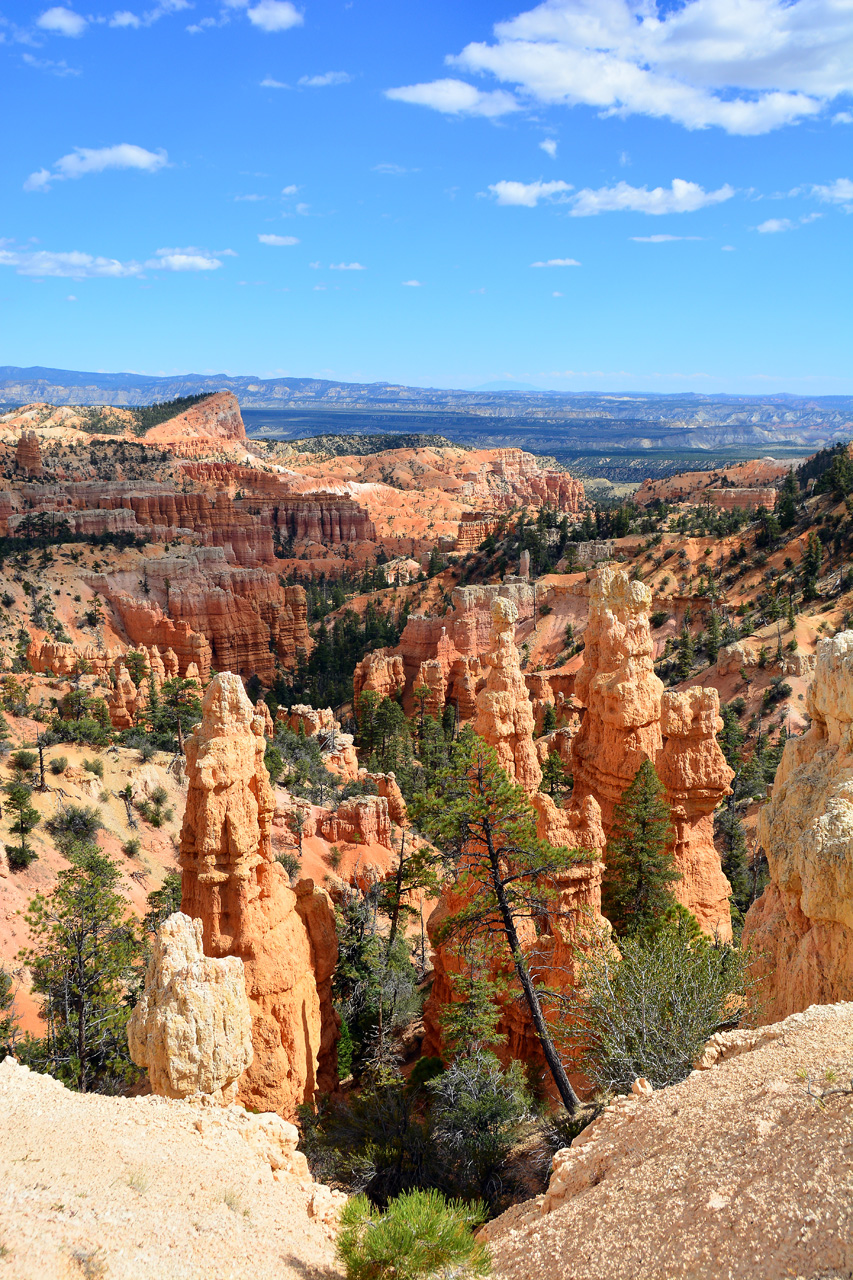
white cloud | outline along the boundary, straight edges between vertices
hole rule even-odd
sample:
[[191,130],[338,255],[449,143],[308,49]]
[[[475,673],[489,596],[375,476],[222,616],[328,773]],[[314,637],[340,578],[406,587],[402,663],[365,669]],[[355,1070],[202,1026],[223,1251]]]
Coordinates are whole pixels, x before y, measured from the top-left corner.
[[258,239],[260,243],[271,246],[291,246],[300,243],[298,237],[288,236],[283,236],[272,234],[259,234]]
[[786,218],[774,218],[765,221],[756,228],[759,233],[768,234],[779,233],[795,229],[796,223]]
[[298,84],[307,87],[324,87],[342,84],[350,82],[351,78],[348,73],[341,71],[330,71],[326,73],[312,76],[304,76],[299,79]]
[[[110,19],[108,25],[114,28],[133,29],[151,26],[161,18],[170,14],[177,13],[192,7],[190,0],[160,0],[159,4],[140,15],[127,10],[116,11]],[[215,19],[206,18],[198,25],[186,28],[190,31],[198,31],[209,25],[215,25]]]
[[563,297],[564,295],[562,292],[558,291],[553,291],[552,296],[555,297]]
[[853,114],[849,111],[842,111],[835,114],[832,118],[832,124],[853,124]]
[[291,196],[296,194],[300,189],[300,187],[294,184],[283,187],[281,194],[284,196]]
[[74,295],[67,295],[66,300],[70,302],[77,302],[78,300],[76,296]]
[[80,70],[68,66],[64,60],[54,61],[47,59],[39,59],[27,53],[22,53],[22,62],[36,70],[41,70],[60,77],[81,75]]
[[304,17],[289,0],[261,0],[256,6],[248,9],[248,16],[251,23],[262,30],[270,33],[284,31],[304,23]]
[[635,242],[644,243],[661,243],[687,240],[694,241],[699,241],[704,237],[692,236],[683,236],[668,234],[657,234],[648,236],[634,236],[629,238]]
[[62,6],[57,6],[47,9],[37,20],[36,25],[45,31],[70,37],[78,37],[82,35],[88,24],[86,19],[72,10]]
[[166,150],[152,152],[133,144],[124,143],[98,149],[78,148],[56,161],[52,171],[42,169],[30,175],[24,184],[24,189],[28,191],[46,191],[52,182],[69,179],[76,179],[88,174],[99,173],[109,169],[133,169],[148,172],[155,172],[169,163]]
[[[206,250],[191,246],[186,248],[165,248],[157,250],[154,257],[145,263],[146,268],[165,270],[173,272],[202,271],[216,270],[221,267],[222,263],[217,256]],[[220,256],[237,256],[231,251],[219,251]]]
[[633,187],[623,181],[612,187],[580,190],[572,199],[573,205],[570,216],[589,216],[612,211],[631,211],[654,215],[690,212],[728,200],[735,194],[734,188],[727,184],[716,190],[707,192],[698,184],[674,178],[670,188],[657,187],[651,190],[645,187]]
[[361,271],[366,269],[363,265],[357,262],[347,263],[342,262],[337,264],[331,263],[329,269],[334,270],[350,270]]
[[[450,66],[473,75],[490,75],[515,91],[505,95],[503,110],[519,109],[517,94],[530,105],[588,106],[607,116],[637,114],[672,120],[692,130],[716,125],[732,134],[756,135],[818,115],[837,96],[853,89],[853,34],[847,0],[690,0],[664,6],[651,0],[547,0],[494,27],[494,41],[470,43],[459,55],[445,59]],[[457,100],[465,90],[478,98],[489,96],[464,81],[450,80],[389,91],[391,96],[444,111],[467,110],[467,106],[447,106],[437,86],[455,85]]]
[[133,261],[124,263],[118,260],[95,256],[78,251],[54,252],[43,250],[12,250],[0,249],[0,265],[14,267],[20,275],[42,278],[51,277],[80,279],[91,278],[117,278],[141,275],[142,265]]
[[540,199],[551,200],[556,197],[565,202],[565,193],[573,189],[571,185],[561,181],[522,183],[523,182],[503,180],[489,186],[489,190],[496,196],[498,204],[516,206],[535,207]]
[[466,82],[456,79],[447,78],[431,82],[393,88],[385,91],[385,96],[393,100],[430,107],[448,115],[473,115],[491,118],[521,109],[513,95],[501,90],[488,92],[481,91]]
[[259,83],[264,87],[276,89],[289,89],[290,87],[287,83],[278,81],[271,77],[267,77]]
[[398,176],[410,172],[406,168],[395,163],[383,162],[372,167],[374,171],[379,173]]
[[849,212],[853,203],[853,181],[845,178],[840,178],[827,185],[816,185],[811,188],[811,193],[823,202],[842,204]]
[[571,258],[557,258],[544,261],[537,261],[530,264],[532,268],[560,267],[581,266],[580,262]]
[[265,195],[253,193],[234,196],[234,202],[261,202],[267,199]]
[[556,157],[558,144],[556,140],[552,138],[547,138],[539,143],[539,147],[549,155],[552,159]]
[[415,288],[422,287],[422,282],[415,279],[410,279],[412,280],[403,281],[402,285],[406,287],[411,287]]
[[721,251],[732,252],[736,251],[735,246],[729,245],[725,245],[721,246]]

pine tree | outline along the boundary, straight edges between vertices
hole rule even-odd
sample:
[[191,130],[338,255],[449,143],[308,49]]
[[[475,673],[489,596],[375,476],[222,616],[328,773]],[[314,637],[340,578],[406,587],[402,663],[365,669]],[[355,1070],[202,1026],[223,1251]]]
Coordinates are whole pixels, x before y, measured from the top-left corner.
[[557,721],[556,710],[554,704],[549,702],[546,706],[543,714],[542,731],[542,735],[546,735],[556,730],[557,726]]
[[603,909],[618,936],[650,935],[676,910],[676,900],[670,886],[681,877],[675,866],[672,852],[673,834],[670,811],[664,798],[665,790],[650,760],[645,760],[614,810],[612,833],[607,845],[602,893]]
[[799,493],[799,487],[793,469],[789,469],[781,490],[777,496],[776,511],[781,529],[786,530],[792,527],[796,521],[796,505]]
[[41,1015],[46,1024],[45,1037],[24,1039],[21,1057],[34,1069],[52,1074],[69,1087],[84,1092],[119,1093],[137,1074],[128,1054],[126,1026],[130,1011],[128,992],[140,954],[139,934],[125,898],[117,890],[121,872],[96,844],[88,842],[68,843],[64,851],[71,865],[60,872],[50,896],[36,894],[25,917],[34,945],[19,955],[32,974],[33,990],[44,999]]
[[38,857],[27,838],[30,833],[41,820],[39,812],[30,802],[33,790],[21,781],[7,784],[5,788],[7,800],[7,807],[14,815],[10,830],[19,837],[19,843],[5,845],[11,870],[23,870]]
[[693,639],[687,627],[683,626],[679,643],[679,651],[676,668],[679,680],[685,680],[690,676],[695,660],[695,647]]
[[483,977],[504,969],[522,994],[549,1070],[566,1109],[573,1114],[580,1104],[555,1048],[542,1009],[540,995],[519,938],[519,924],[525,920],[539,921],[556,910],[559,874],[586,856],[580,851],[553,847],[537,837],[534,811],[523,789],[510,781],[498,763],[494,751],[469,728],[463,731],[452,752],[450,764],[439,776],[433,789],[413,806],[413,816],[438,849],[445,890],[454,889],[461,901],[439,928],[438,938],[461,958],[477,949],[483,960]]
[[17,1024],[17,1018],[14,1007],[14,989],[12,975],[0,965],[0,1055],[4,1056],[12,1047],[16,1038]]
[[730,805],[721,812],[716,820],[716,827],[723,839],[723,849],[722,868],[731,886],[731,904],[742,918],[751,903],[751,880],[749,872],[748,848],[742,823],[734,807]]

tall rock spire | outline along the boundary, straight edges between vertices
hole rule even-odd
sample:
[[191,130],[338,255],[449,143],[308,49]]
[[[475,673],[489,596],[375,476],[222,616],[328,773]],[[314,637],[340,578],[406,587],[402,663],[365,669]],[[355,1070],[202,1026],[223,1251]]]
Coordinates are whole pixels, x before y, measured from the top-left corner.
[[203,699],[203,720],[186,744],[186,767],[189,786],[181,839],[180,863],[183,870],[182,913],[202,922],[205,956],[237,956],[242,959],[252,1018],[253,1062],[239,1083],[240,1098],[246,1105],[291,1116],[300,1103],[311,1100],[317,1091],[335,1087],[337,1020],[331,1003],[330,982],[337,956],[333,908],[326,892],[304,879],[293,890],[282,867],[272,857],[270,831],[275,802],[264,761],[264,722],[251,705],[239,676],[223,672],[215,677]]

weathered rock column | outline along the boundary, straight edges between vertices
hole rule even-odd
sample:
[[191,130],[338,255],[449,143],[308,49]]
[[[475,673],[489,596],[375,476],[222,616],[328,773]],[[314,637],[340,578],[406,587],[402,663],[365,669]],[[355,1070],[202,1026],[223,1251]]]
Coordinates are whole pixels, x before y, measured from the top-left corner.
[[182,912],[202,922],[205,954],[212,957],[237,956],[243,961],[252,1019],[253,1062],[240,1083],[239,1096],[246,1105],[291,1116],[299,1104],[335,1086],[337,1025],[329,988],[337,953],[333,908],[327,893],[306,880],[292,889],[283,868],[272,858],[270,831],[275,803],[264,762],[264,719],[256,714],[237,675],[222,672],[210,684],[203,701],[203,721],[186,742],[187,803],[181,837],[180,863],[183,869]]

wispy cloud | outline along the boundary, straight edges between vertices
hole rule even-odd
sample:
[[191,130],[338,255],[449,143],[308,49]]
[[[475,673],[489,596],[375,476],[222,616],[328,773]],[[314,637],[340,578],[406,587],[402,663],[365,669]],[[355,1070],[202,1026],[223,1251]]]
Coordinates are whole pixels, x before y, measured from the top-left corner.
[[376,165],[372,167],[372,171],[383,174],[399,176],[411,172],[406,168],[395,163],[385,162]]
[[530,183],[503,180],[489,186],[489,190],[495,195],[498,205],[535,207],[540,200],[551,200],[558,199],[564,203],[566,194],[573,189],[572,185],[560,180],[547,182],[537,181]]
[[81,36],[87,28],[88,20],[74,11],[64,6],[56,6],[48,9],[39,16],[35,22],[38,27],[47,32],[73,38]]
[[705,191],[699,184],[675,178],[669,188],[659,187],[650,190],[645,187],[634,187],[623,181],[612,186],[595,189],[582,189],[573,199],[572,216],[591,216],[606,212],[632,211],[652,215],[693,212],[705,207],[726,201],[735,195],[734,187],[727,184],[714,191]]
[[819,219],[822,215],[818,213],[812,213],[793,220],[786,218],[773,218],[765,221],[756,227],[757,232],[764,234],[773,234],[796,230],[800,227]]
[[25,191],[47,191],[53,182],[78,178],[90,174],[103,172],[109,169],[132,169],[152,173],[166,166],[168,159],[165,149],[154,153],[134,144],[123,143],[98,149],[78,148],[56,161],[52,170],[42,169],[31,174],[24,184]]
[[292,246],[300,243],[299,238],[292,236],[282,236],[274,234],[259,234],[258,237],[259,242],[266,245],[279,247],[286,246]]
[[543,261],[537,261],[530,264],[532,268],[565,267],[581,266],[580,262],[571,258],[555,258]]
[[260,83],[262,87],[277,89],[288,89],[291,87],[287,83],[279,81],[269,76],[264,78]]
[[351,79],[350,75],[343,71],[330,71],[325,73],[312,76],[302,76],[298,81],[298,85],[306,87],[325,87],[349,83]]
[[701,241],[704,237],[694,236],[682,236],[670,234],[658,234],[647,236],[634,236],[629,238],[635,242],[642,243],[664,243],[680,241]]
[[59,77],[77,76],[81,74],[79,69],[68,66],[64,60],[55,61],[47,59],[39,59],[27,53],[22,53],[22,60],[25,64],[35,70],[40,70]]
[[539,143],[539,147],[551,157],[552,159],[556,157],[558,144],[556,140],[552,138],[547,138]]
[[357,262],[348,263],[342,262],[337,264],[331,263],[329,269],[331,270],[354,271],[361,271],[366,269],[363,265]]
[[268,197],[262,194],[248,193],[250,194],[238,195],[234,197],[234,202],[260,202],[265,201]]
[[91,278],[118,278],[141,275],[143,268],[139,262],[126,262],[99,256],[94,256],[80,251],[56,252],[44,250],[16,250],[0,249],[0,265],[14,267],[19,275],[35,277],[54,277],[80,279]]
[[221,250],[216,253],[190,246],[185,248],[165,248],[157,250],[154,256],[145,263],[146,268],[178,272],[209,271],[218,269],[223,265],[220,259],[224,256],[236,256],[232,250]]
[[422,282],[416,279],[412,279],[401,282],[404,287],[410,287],[417,288],[422,287]]
[[853,181],[846,178],[840,178],[829,184],[812,186],[812,195],[824,202],[843,205],[848,212],[853,211]]
[[[137,29],[150,26],[164,17],[176,13],[192,8],[191,0],[161,0],[154,7],[139,14],[129,10],[119,10],[114,13],[108,22],[110,27],[121,29]],[[191,31],[199,30],[208,25],[218,25],[217,20],[210,18],[201,19],[201,26],[187,28]]]
[[447,78],[431,82],[392,88],[385,91],[385,96],[393,100],[430,107],[449,115],[468,115],[492,118],[519,110],[520,106],[512,94],[501,90],[484,92],[461,80]]

